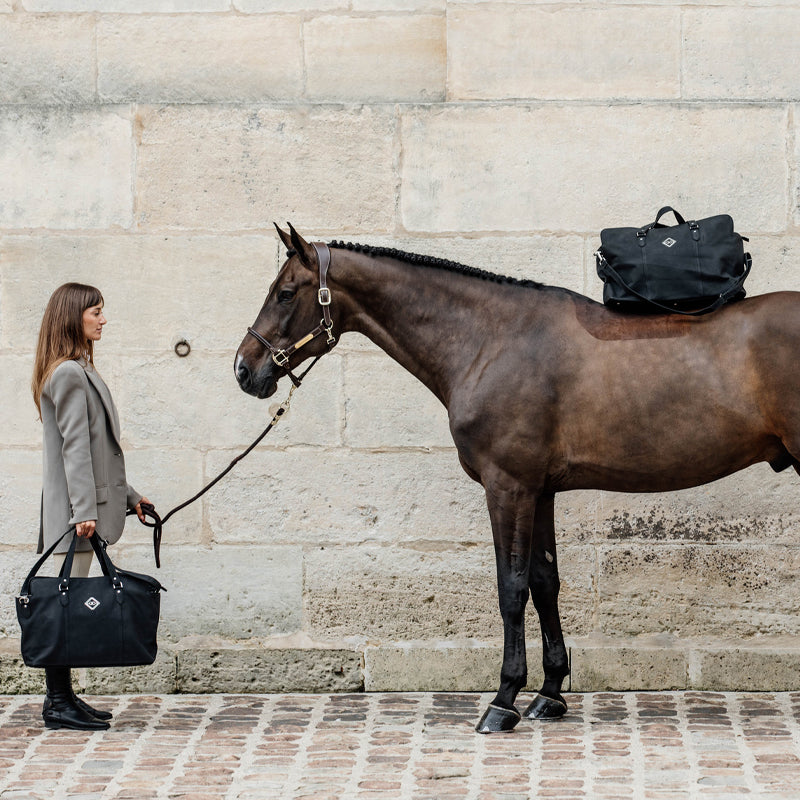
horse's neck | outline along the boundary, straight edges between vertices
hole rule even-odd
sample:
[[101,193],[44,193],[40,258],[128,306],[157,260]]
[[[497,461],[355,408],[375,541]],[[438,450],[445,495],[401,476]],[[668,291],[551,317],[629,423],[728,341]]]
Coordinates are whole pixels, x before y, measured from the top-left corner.
[[434,268],[419,267],[395,260],[348,253],[347,266],[331,274],[342,284],[347,296],[344,330],[356,331],[366,336],[426,385],[447,406],[453,384],[474,362],[477,351],[492,346],[487,340],[496,328],[498,310],[492,301],[492,283]]

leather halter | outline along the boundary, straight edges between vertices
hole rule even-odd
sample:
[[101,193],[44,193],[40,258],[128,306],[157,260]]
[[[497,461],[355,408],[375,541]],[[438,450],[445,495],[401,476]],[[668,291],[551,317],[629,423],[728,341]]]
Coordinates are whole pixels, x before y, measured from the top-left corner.
[[300,385],[300,380],[292,372],[288,365],[290,357],[297,351],[321,334],[326,334],[329,350],[336,343],[336,339],[332,332],[332,321],[330,313],[331,293],[327,285],[327,274],[330,264],[331,257],[329,247],[323,243],[311,243],[316,252],[319,266],[319,288],[317,296],[318,302],[322,309],[323,317],[319,324],[309,333],[285,349],[277,348],[251,327],[247,327],[247,332],[251,335],[268,350],[275,364],[284,369],[296,387]]

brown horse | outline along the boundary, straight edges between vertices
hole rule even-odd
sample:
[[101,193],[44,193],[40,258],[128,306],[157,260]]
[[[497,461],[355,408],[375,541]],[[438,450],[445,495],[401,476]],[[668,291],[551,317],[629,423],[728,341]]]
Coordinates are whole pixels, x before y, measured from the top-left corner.
[[426,385],[447,408],[450,428],[464,471],[485,488],[494,539],[500,609],[504,627],[504,651],[499,690],[477,727],[480,732],[511,730],[521,718],[513,703],[527,679],[523,617],[529,593],[539,616],[543,640],[544,684],[524,715],[529,718],[554,718],[566,712],[560,684],[569,671],[557,603],[559,584],[554,527],[554,495],[558,492],[589,488],[628,492],[660,492],[701,485],[765,460],[777,471],[793,466],[800,473],[800,380],[795,360],[800,352],[800,293],[774,293],[745,300],[701,317],[623,315],[571,291],[502,277],[437,259],[344,243],[311,246],[291,227],[279,235],[290,252],[256,319],[237,352],[235,370],[241,389],[263,399],[274,393],[278,379],[310,355],[322,355],[344,332],[357,331],[368,337]]

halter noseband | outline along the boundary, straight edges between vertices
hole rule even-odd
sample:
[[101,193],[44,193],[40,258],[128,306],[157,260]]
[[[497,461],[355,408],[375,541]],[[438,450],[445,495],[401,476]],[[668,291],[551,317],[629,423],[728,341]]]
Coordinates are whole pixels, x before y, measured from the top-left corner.
[[332,321],[330,313],[331,293],[327,285],[327,274],[330,263],[330,249],[325,243],[311,243],[316,252],[319,266],[319,288],[317,298],[323,312],[323,317],[319,325],[306,335],[286,349],[278,349],[251,327],[247,327],[247,333],[251,335],[268,350],[275,364],[284,369],[295,386],[299,386],[301,381],[292,372],[288,365],[290,357],[297,351],[321,334],[325,333],[329,350],[336,343],[336,339],[332,332]]

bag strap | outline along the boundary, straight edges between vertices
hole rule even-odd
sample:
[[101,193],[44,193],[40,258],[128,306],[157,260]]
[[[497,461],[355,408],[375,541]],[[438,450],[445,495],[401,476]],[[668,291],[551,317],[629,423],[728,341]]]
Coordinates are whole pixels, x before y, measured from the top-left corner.
[[112,585],[116,586],[120,581],[118,571],[107,552],[107,541],[103,539],[96,533],[88,539],[89,540],[95,553],[104,575],[111,579]]
[[659,225],[659,219],[666,213],[672,212],[678,224],[685,224],[685,220],[682,215],[670,206],[663,206],[658,212],[654,223],[650,227],[655,227]]
[[76,528],[72,527],[59,536],[56,540],[39,559],[34,565],[23,583],[22,588],[20,592],[20,596],[27,596],[30,592],[30,583],[44,563],[50,556],[63,538],[73,531],[74,533]]
[[612,268],[599,249],[595,254],[598,264],[598,272],[602,271],[603,275],[610,276],[629,292],[644,302],[668,313],[675,313],[687,316],[698,316],[715,310],[722,306],[729,298],[733,294],[740,289],[749,274],[753,260],[748,252],[744,254],[745,269],[741,275],[733,279],[730,286],[722,292],[716,300],[707,307],[691,311],[685,311],[662,304],[641,294],[634,289]]

